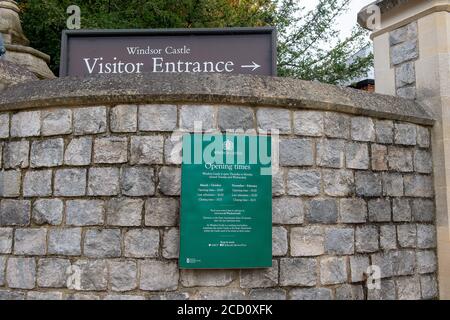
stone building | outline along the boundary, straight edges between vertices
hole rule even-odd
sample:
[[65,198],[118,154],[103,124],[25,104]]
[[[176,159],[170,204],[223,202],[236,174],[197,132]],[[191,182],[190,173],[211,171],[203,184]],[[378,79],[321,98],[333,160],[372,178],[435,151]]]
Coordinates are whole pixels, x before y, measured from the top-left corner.
[[[237,75],[131,75],[97,76],[84,79],[65,78],[9,84],[0,94],[0,299],[427,299],[446,298],[449,290],[445,250],[448,246],[445,127],[442,117],[448,98],[448,42],[449,1],[379,1],[385,25],[374,34],[378,94],[294,79]],[[273,266],[267,269],[241,270],[179,270],[178,265],[179,231],[180,161],[170,156],[174,147],[171,137],[174,131],[191,132],[196,119],[202,119],[209,129],[219,131],[236,128],[261,130],[280,129],[280,172],[272,177],[273,218],[272,237]],[[380,267],[380,288],[367,286],[368,269],[372,265]]]

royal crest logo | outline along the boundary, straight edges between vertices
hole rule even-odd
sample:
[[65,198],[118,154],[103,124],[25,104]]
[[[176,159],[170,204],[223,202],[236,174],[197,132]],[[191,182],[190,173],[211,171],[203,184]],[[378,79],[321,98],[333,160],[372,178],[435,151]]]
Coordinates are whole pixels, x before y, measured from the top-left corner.
[[231,151],[234,150],[234,144],[231,140],[227,139],[223,144],[223,149],[227,151]]

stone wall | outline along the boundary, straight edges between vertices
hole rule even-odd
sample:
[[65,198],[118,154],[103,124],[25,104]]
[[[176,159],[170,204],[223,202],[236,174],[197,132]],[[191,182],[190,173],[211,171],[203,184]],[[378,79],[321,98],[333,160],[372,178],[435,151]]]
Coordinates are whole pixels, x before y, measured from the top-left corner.
[[416,85],[415,62],[419,57],[418,34],[417,20],[407,25],[394,30],[389,33],[390,55],[391,66],[395,69],[395,82],[396,94],[401,97],[412,99],[416,98]]
[[[186,76],[177,77],[127,76],[122,78],[64,79],[37,82],[8,88],[0,97],[0,299],[421,299],[437,298],[435,215],[429,126],[433,121],[419,105],[407,100],[289,79],[242,76]],[[177,265],[180,180],[180,163],[169,156],[174,146],[169,136],[177,129],[192,130],[193,120],[202,119],[210,129],[281,129],[280,156],[281,172],[273,177],[273,268],[257,270],[179,270]],[[381,290],[367,290],[365,273],[371,264],[381,267]]]

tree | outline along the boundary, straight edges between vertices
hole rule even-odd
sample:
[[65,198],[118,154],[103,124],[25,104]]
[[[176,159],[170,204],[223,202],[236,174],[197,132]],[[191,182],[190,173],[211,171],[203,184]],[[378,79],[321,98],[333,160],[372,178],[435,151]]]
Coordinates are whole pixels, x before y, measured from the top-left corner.
[[372,62],[372,56],[356,59],[352,65],[347,64],[348,59],[367,44],[364,30],[356,28],[349,38],[335,41],[338,30],[334,20],[347,9],[350,0],[319,0],[315,9],[303,14],[304,10],[299,0],[126,0],[22,0],[18,2],[21,6],[24,31],[30,40],[32,46],[52,56],[51,69],[58,74],[61,31],[65,28],[67,16],[66,9],[69,5],[76,4],[80,6],[82,14],[81,18],[82,28],[89,29],[154,28],[188,28],[211,27],[264,26],[276,26],[278,30],[278,75],[338,84],[361,75],[369,68]]

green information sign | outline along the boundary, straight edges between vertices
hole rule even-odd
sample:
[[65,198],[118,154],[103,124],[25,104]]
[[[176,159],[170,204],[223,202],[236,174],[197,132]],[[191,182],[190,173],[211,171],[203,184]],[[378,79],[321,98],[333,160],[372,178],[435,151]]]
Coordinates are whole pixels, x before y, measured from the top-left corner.
[[263,268],[272,266],[272,194],[271,139],[267,136],[186,134],[183,138],[180,244],[179,268],[188,269]]

